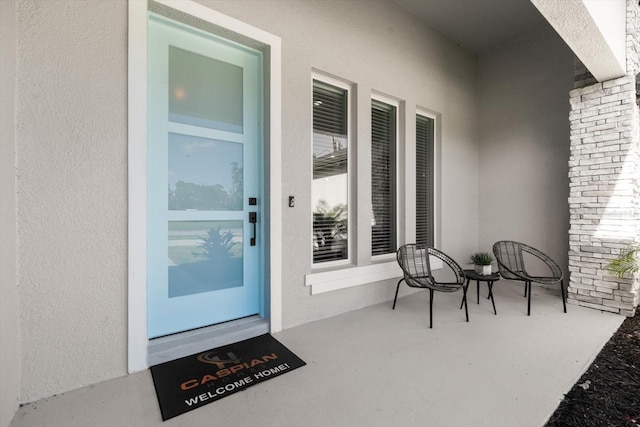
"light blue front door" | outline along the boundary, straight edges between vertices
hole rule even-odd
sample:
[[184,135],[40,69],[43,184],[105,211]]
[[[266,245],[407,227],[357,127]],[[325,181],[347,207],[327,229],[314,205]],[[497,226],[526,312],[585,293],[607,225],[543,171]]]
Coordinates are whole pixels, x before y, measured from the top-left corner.
[[262,55],[257,52],[201,31],[151,14],[149,18],[148,71],[148,261],[147,282],[149,339],[261,313],[263,286],[263,187],[261,108]]

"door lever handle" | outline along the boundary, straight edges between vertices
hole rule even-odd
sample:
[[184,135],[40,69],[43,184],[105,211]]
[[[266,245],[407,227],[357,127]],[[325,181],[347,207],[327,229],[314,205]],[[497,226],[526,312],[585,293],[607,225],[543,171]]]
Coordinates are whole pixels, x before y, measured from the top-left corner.
[[249,212],[249,223],[253,225],[253,235],[250,239],[250,246],[254,246],[256,245],[256,241],[257,225],[256,227],[257,219],[257,212]]

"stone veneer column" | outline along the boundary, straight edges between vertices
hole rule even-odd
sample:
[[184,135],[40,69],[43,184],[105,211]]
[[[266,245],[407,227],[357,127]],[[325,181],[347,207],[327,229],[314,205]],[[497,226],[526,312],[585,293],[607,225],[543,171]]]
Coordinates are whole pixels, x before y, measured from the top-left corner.
[[570,213],[570,236],[568,303],[633,316],[640,300],[640,281],[638,276],[620,279],[615,277],[606,269],[606,265],[629,245],[640,242],[640,109],[637,98],[637,74],[640,69],[640,8],[637,0],[627,0],[627,75],[614,80],[597,83],[580,62],[576,63],[576,89],[570,92],[571,151],[569,165],[570,191],[569,203]]

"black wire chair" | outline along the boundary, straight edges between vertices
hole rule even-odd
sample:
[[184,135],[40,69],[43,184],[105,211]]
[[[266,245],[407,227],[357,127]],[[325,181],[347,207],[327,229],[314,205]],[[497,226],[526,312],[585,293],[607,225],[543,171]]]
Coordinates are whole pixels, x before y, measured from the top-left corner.
[[[450,257],[444,253],[432,247],[418,244],[406,244],[398,249],[397,254],[397,261],[403,271],[403,277],[398,282],[392,309],[395,309],[400,284],[403,280],[408,286],[416,288],[429,289],[430,297],[430,328],[432,328],[432,318],[434,291],[453,292],[463,289],[463,301],[465,309],[466,321],[469,321],[466,299],[465,275],[461,267]],[[430,255],[439,259],[452,270],[455,280],[452,282],[439,282],[432,274]]]
[[[499,241],[493,244],[493,252],[498,264],[500,275],[505,279],[525,282],[525,287],[524,296],[528,298],[527,314],[530,315],[531,299],[531,283],[537,283],[548,285],[560,284],[562,295],[563,309],[566,314],[566,299],[564,286],[563,273],[557,263],[547,255],[539,250],[520,242],[510,241]],[[550,275],[541,276],[528,274],[525,264],[524,254],[529,254],[538,259],[548,267]]]

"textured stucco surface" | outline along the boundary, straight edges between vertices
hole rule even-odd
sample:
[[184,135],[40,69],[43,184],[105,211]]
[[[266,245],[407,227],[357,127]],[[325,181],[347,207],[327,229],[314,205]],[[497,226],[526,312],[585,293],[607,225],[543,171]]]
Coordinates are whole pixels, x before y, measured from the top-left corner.
[[[20,286],[22,385],[21,400],[25,402],[126,374],[127,340],[127,119],[127,3],[123,1],[79,1],[19,0],[17,10],[18,67],[17,72],[17,107],[19,243]],[[377,283],[311,297],[303,276],[311,271],[311,214],[309,194],[311,179],[311,69],[315,68],[356,82],[358,97],[375,90],[403,99],[407,106],[419,105],[442,114],[441,247],[462,261],[477,246],[477,129],[476,58],[434,32],[394,3],[385,1],[201,1],[205,5],[280,36],[283,41],[283,284],[283,320],[285,328],[391,299],[395,282]],[[296,195],[296,209],[285,208],[287,195]]]
[[17,161],[20,307],[21,317],[22,401],[27,401],[126,374],[126,340],[127,178],[126,65],[127,6],[125,1],[18,1],[17,6]]
[[17,277],[16,191],[15,168],[15,71],[16,50],[15,35],[15,4],[13,0],[0,1],[0,98],[0,275],[0,427],[7,426],[18,407],[20,392],[20,356],[19,313]]
[[624,67],[626,59],[625,51],[626,27],[625,23],[626,19],[627,0],[611,0],[604,2],[600,0],[582,0],[590,15],[593,20],[602,34],[609,47],[619,63]]
[[479,59],[479,83],[481,106],[481,140],[479,148],[479,248],[490,251],[494,242],[501,239],[522,241],[542,250],[554,258],[567,274],[568,263],[569,227],[568,197],[569,193],[568,167],[569,151],[569,107],[568,94],[573,84],[573,56],[570,50],[552,30],[545,30]]
[[[624,38],[620,39],[620,26],[624,27],[624,0],[597,1],[593,3],[589,0],[530,0],[581,60],[598,81],[605,81],[625,75],[624,52]],[[606,10],[606,18],[593,16],[594,13],[600,12]],[[602,3],[607,3],[603,8]]]
[[[296,196],[296,208],[288,208],[283,200],[283,324],[285,328],[391,299],[395,288],[393,281],[361,286],[313,296],[304,284],[304,275],[311,272],[311,204],[309,192],[311,179],[310,161],[311,157],[311,73],[312,67],[357,83],[358,97],[366,101],[372,89],[405,100],[408,109],[419,105],[442,114],[442,211],[441,248],[463,261],[477,245],[477,200],[476,189],[477,159],[476,62],[475,57],[442,36],[426,28],[423,23],[392,2],[380,1],[334,1],[316,2],[256,0],[226,1],[211,1],[201,0],[202,4],[282,37],[283,64],[283,150],[282,155],[283,199],[290,195]],[[366,120],[369,108],[365,105],[360,119]],[[360,224],[359,231],[367,231],[367,224]]]

